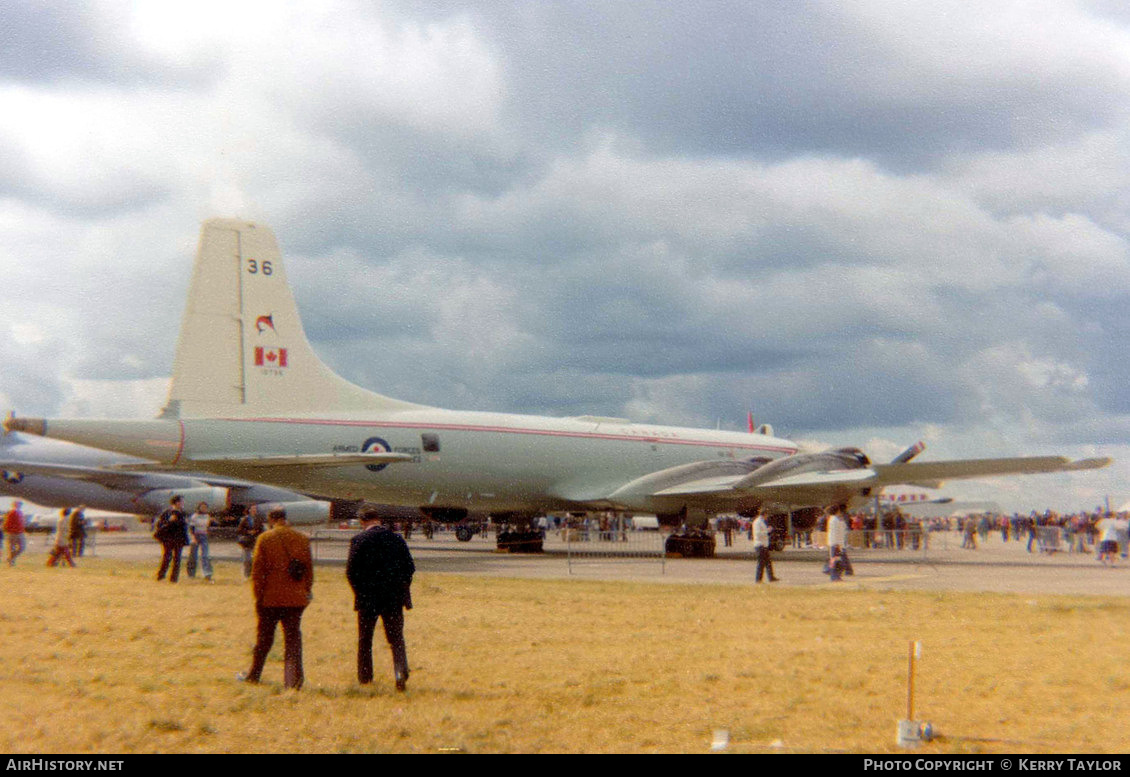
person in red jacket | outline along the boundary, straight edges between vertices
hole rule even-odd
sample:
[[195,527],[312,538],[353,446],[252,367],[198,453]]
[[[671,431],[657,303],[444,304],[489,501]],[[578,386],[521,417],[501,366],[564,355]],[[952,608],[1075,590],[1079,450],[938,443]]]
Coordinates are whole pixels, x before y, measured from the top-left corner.
[[26,522],[21,509],[23,502],[16,499],[5,516],[3,524],[3,532],[8,544],[8,564],[14,567],[16,559],[26,548]]

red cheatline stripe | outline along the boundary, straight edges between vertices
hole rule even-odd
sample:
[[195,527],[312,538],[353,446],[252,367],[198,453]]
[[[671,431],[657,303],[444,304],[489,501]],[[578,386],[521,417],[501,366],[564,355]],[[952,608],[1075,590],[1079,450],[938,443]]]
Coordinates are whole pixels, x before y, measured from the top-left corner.
[[177,464],[184,451],[185,439],[185,426],[183,421],[178,420],[179,434],[179,440],[177,446],[177,450],[171,464]]

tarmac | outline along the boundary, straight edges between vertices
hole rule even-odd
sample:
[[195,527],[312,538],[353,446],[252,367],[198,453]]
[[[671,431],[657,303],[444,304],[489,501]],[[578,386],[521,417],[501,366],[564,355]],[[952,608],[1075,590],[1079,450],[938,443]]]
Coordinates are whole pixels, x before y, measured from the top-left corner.
[[[849,550],[855,574],[833,583],[823,571],[825,548],[788,548],[772,555],[778,583],[754,583],[756,565],[752,545],[744,535],[735,536],[733,547],[725,547],[719,534],[715,558],[671,558],[662,553],[662,538],[657,532],[636,532],[626,541],[566,542],[557,531],[546,536],[543,554],[499,552],[493,535],[481,535],[462,543],[445,531],[430,540],[415,532],[408,541],[419,572],[534,579],[625,581],[649,583],[738,585],[753,588],[823,587],[858,590],[899,591],[903,590],[1123,596],[1130,594],[1130,561],[1121,556],[1113,567],[1100,564],[1092,552],[1045,551],[1035,546],[1029,553],[1026,539],[1004,541],[994,532],[975,549],[963,549],[959,532],[931,533],[928,547],[917,550],[877,548]],[[161,547],[144,532],[101,533],[86,551],[94,557],[159,562]],[[343,567],[351,531],[321,528],[311,531],[318,566]],[[217,576],[240,575],[240,548],[232,541],[214,541],[211,548]],[[31,535],[28,549],[31,555],[46,554],[47,536]]]

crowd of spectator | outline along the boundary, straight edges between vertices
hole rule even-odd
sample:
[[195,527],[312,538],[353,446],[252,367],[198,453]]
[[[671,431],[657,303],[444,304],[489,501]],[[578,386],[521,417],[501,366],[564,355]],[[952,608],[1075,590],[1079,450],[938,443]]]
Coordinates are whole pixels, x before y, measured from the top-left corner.
[[[851,513],[847,518],[851,531],[860,532],[862,547],[918,548],[922,536],[929,532],[960,531],[963,548],[974,549],[988,541],[990,536],[999,535],[1002,542],[1024,542],[1029,552],[1050,552],[1061,551],[1085,553],[1097,552],[1103,542],[1114,536],[1124,558],[1127,554],[1129,521],[1126,513],[1113,513],[1100,508],[1063,514],[1051,510],[1009,515],[986,513],[923,518],[905,515],[899,510],[883,513],[878,518],[872,513]],[[818,531],[825,531],[822,518],[815,527]],[[804,532],[797,532],[797,537],[803,537]]]
[[[940,532],[956,532],[961,536],[963,548],[974,550],[997,534],[1002,542],[1023,542],[1028,552],[1059,552],[1098,553],[1104,537],[1115,536],[1122,558],[1127,557],[1130,524],[1125,513],[1111,513],[1101,508],[1064,514],[1048,510],[1023,514],[1004,515],[989,513],[925,517],[906,514],[897,509],[875,515],[869,512],[849,513],[844,516],[851,533],[849,543],[856,548],[886,548],[900,550],[920,550],[930,534]],[[801,548],[814,544],[814,532],[826,533],[826,518],[822,516],[811,529],[800,529],[795,524],[787,540],[782,536],[781,548],[785,543]],[[736,520],[739,532],[748,532],[747,520]],[[724,530],[720,520],[718,530]]]

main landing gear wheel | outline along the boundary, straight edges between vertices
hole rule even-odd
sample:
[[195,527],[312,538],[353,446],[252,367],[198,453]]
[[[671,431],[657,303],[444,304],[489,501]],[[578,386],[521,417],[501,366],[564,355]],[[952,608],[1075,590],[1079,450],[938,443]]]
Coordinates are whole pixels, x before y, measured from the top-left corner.
[[673,534],[668,537],[665,544],[665,552],[670,555],[678,555],[685,558],[714,558],[716,544],[714,535],[707,532],[693,529],[680,534]]
[[462,524],[455,527],[455,535],[457,540],[461,542],[469,542],[477,532],[472,527]]
[[513,553],[544,553],[544,536],[542,532],[537,530],[525,530],[523,531],[503,531],[498,534],[497,543],[498,550]]

